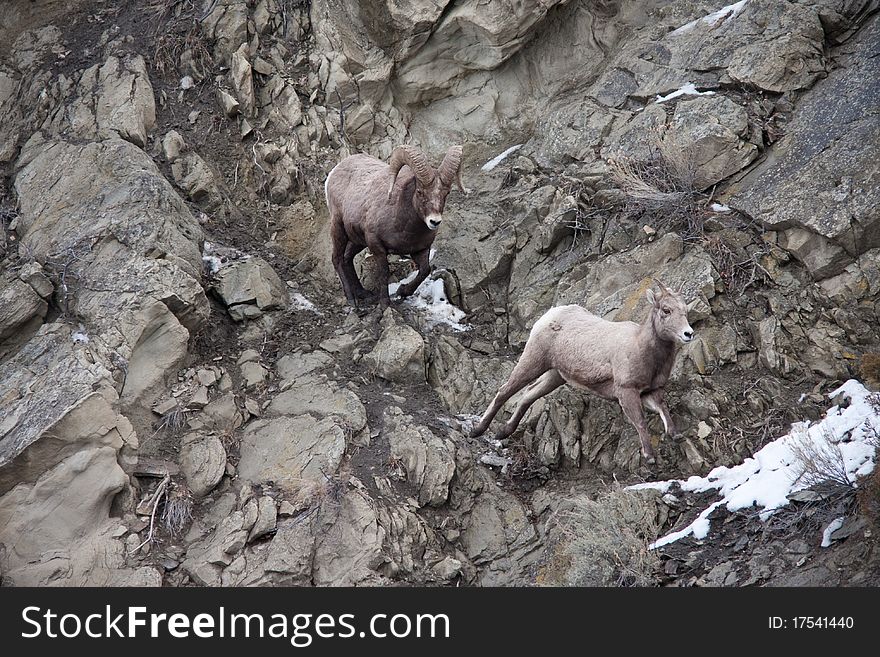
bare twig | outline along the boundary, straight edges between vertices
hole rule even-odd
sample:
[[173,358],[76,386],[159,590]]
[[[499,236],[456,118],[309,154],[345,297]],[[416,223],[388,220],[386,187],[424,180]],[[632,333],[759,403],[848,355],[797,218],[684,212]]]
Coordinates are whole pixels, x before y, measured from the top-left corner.
[[133,554],[139,550],[145,545],[152,541],[155,527],[155,520],[158,507],[161,500],[167,496],[167,490],[171,481],[170,475],[166,475],[161,481],[153,495],[153,499],[149,533],[147,538],[129,553]]

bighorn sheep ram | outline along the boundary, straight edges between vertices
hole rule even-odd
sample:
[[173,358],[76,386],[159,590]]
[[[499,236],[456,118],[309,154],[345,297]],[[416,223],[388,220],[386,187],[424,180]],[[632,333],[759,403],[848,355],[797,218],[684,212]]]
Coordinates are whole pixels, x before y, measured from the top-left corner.
[[692,341],[694,333],[687,319],[687,307],[681,295],[660,283],[660,294],[648,289],[646,293],[650,306],[649,314],[641,325],[628,321],[613,322],[597,317],[578,305],[567,305],[550,309],[533,326],[522,355],[506,383],[502,386],[471,434],[474,438],[485,432],[494,417],[508,399],[530,383],[510,419],[497,433],[497,438],[505,438],[515,431],[528,408],[538,399],[566,383],[610,400],[616,399],[639,434],[642,455],[648,465],[656,462],[642,405],[661,415],[666,434],[674,436],[677,432],[665,401],[664,389],[680,345]]
[[368,247],[378,262],[379,301],[382,308],[389,306],[388,280],[389,274],[387,254],[409,255],[419,267],[418,276],[398,289],[399,297],[410,296],[428,275],[430,249],[441,223],[447,196],[454,182],[462,192],[467,193],[461,182],[460,174],[462,146],[451,146],[436,171],[430,164],[425,154],[414,146],[404,145],[393,150],[388,164],[370,156],[359,154],[346,157],[329,174],[325,183],[325,193],[330,215],[333,265],[340,279],[347,301],[353,305],[370,296],[358,278],[353,265],[354,256]]

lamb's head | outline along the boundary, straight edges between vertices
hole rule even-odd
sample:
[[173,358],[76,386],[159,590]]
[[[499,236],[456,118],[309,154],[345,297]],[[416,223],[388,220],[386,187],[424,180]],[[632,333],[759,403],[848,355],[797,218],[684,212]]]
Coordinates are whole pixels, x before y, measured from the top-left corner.
[[687,318],[687,306],[681,294],[669,288],[658,281],[660,291],[658,295],[652,290],[648,288],[646,295],[651,307],[651,321],[657,336],[664,341],[687,343],[694,339],[694,332]]
[[416,181],[412,202],[414,208],[430,230],[436,230],[440,226],[447,197],[454,182],[462,192],[467,193],[461,182],[460,173],[462,154],[461,146],[451,146],[438,169],[434,169],[429,163],[424,153],[413,146],[405,145],[396,148],[392,153],[389,164],[392,177],[387,196],[391,200],[396,180],[401,168],[406,164],[413,171]]

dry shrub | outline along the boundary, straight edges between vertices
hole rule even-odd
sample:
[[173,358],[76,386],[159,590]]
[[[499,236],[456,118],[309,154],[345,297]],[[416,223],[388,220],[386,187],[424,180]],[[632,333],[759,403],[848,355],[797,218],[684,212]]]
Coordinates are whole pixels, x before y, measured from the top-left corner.
[[608,161],[612,182],[625,194],[623,213],[630,218],[649,222],[655,229],[659,228],[675,230],[686,240],[702,237],[704,216],[700,192],[695,185],[697,168],[693,145],[681,144],[660,128],[656,128],[650,138],[652,146],[649,157],[645,160],[637,160],[630,158],[613,159]]
[[155,17],[154,50],[150,62],[154,70],[161,76],[179,76],[183,56],[186,55],[192,68],[204,77],[211,71],[214,62],[192,0],[153,0],[149,7]]
[[840,500],[855,495],[855,486],[848,475],[845,459],[838,443],[831,440],[831,436],[826,431],[821,441],[815,441],[804,434],[792,442],[792,451],[795,457],[798,474],[795,480],[820,494],[827,499]]
[[619,489],[604,494],[594,501],[585,496],[574,497],[551,518],[551,531],[556,530],[559,536],[544,573],[555,573],[549,578],[560,581],[548,581],[546,577],[543,583],[579,586],[651,586],[657,583],[659,559],[647,546],[659,536],[655,492],[638,492]]
[[193,501],[192,493],[184,483],[174,480],[166,493],[165,503],[162,514],[162,518],[165,528],[174,536],[178,536],[192,519]]

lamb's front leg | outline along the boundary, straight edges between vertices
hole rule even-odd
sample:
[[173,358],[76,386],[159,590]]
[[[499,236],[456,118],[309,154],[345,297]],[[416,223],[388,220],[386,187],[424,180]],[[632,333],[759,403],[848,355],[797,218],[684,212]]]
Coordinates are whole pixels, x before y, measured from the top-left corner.
[[656,463],[656,457],[652,446],[642,406],[642,398],[639,390],[635,388],[618,387],[615,392],[624,413],[627,418],[637,430],[641,446],[641,453],[646,463],[650,465]]
[[404,285],[401,285],[398,290],[398,295],[402,298],[412,295],[430,273],[429,259],[430,261],[430,247],[421,251],[410,255],[418,267],[418,274],[414,280]]
[[663,389],[656,389],[642,395],[642,399],[646,408],[659,414],[663,422],[665,433],[670,436],[675,436],[679,434],[665,400],[665,393]]

